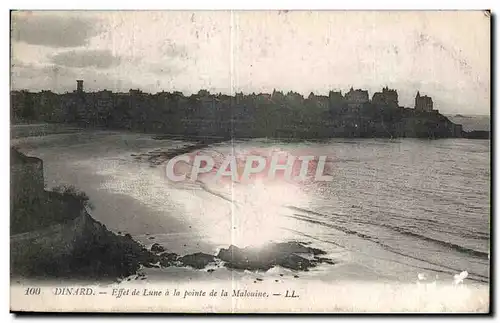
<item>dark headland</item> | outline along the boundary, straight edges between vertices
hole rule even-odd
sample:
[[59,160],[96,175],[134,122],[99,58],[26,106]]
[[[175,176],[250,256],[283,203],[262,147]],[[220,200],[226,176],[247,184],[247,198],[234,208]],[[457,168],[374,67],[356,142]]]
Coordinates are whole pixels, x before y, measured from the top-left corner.
[[105,90],[97,92],[84,92],[83,81],[79,80],[75,91],[62,94],[46,91],[37,92],[11,91],[11,123],[31,121],[72,124],[90,128],[121,129],[142,132],[193,137],[247,138],[264,137],[282,139],[321,139],[338,137],[351,138],[395,138],[400,137],[423,138],[456,138],[489,139],[489,131],[465,132],[460,124],[455,124],[434,108],[432,98],[416,92],[414,108],[399,106],[397,91],[386,87],[369,97],[369,91],[351,88],[347,93],[332,91],[326,96],[310,94],[306,99],[299,93],[274,91],[270,94],[249,94],[237,93],[233,96],[221,94],[212,94],[202,89],[196,94],[185,96],[182,92],[148,94],[138,90],[131,90],[126,93],[115,93]]

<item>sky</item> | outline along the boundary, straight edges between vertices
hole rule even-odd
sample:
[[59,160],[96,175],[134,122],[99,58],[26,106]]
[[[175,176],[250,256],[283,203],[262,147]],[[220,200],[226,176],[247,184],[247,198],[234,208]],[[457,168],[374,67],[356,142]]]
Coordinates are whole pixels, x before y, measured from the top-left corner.
[[329,11],[76,11],[18,11],[11,14],[11,89],[50,90],[60,93],[75,90],[77,79],[83,79],[86,91],[108,90],[125,92],[132,88],[152,93],[163,91],[181,91],[187,95],[206,89],[213,93],[270,93],[274,90],[295,91],[307,96],[310,92],[326,96],[330,90],[348,91],[351,87],[369,90],[370,96],[385,86],[398,90],[400,106],[413,107],[416,92],[431,96],[441,113],[490,114],[490,17],[482,11],[385,11],[381,12]]

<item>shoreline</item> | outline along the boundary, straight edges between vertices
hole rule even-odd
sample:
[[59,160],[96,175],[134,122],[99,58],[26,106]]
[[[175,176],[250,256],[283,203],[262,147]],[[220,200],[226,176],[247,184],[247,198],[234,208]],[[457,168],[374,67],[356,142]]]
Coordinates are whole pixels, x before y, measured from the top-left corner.
[[457,139],[461,138],[475,140],[491,140],[491,130],[475,130],[463,131],[461,136],[446,136],[442,137],[438,136],[398,136],[387,133],[383,133],[383,135],[354,135],[346,136],[341,134],[337,135],[323,136],[300,136],[296,137],[284,136],[261,136],[259,135],[251,136],[229,134],[223,135],[209,134],[205,135],[197,134],[199,135],[176,133],[166,133],[162,131],[154,132],[130,128],[118,127],[91,126],[78,123],[67,123],[55,122],[35,121],[31,123],[18,123],[11,124],[11,130],[13,126],[26,126],[49,125],[78,128],[83,130],[100,131],[123,131],[131,133],[144,134],[150,135],[154,138],[174,139],[204,141],[208,142],[212,141],[247,140],[264,138],[272,140],[287,142],[316,141],[322,142],[332,139],[402,139],[406,138],[435,140],[444,139]]

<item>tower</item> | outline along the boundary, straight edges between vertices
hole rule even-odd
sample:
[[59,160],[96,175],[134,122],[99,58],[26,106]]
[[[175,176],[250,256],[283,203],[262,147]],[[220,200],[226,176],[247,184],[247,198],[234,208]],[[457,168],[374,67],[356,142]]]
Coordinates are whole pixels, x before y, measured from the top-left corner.
[[422,97],[418,91],[417,94],[415,98],[415,110],[419,111],[428,112],[432,112],[433,108],[433,102],[432,98],[426,95],[423,96]]
[[77,92],[79,93],[83,93],[83,80],[77,80]]

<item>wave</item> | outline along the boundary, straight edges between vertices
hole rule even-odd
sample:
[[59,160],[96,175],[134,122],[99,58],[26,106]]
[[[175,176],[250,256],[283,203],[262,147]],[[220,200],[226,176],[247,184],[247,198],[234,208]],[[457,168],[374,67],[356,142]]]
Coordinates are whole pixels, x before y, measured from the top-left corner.
[[288,205],[290,206],[285,206],[288,208],[292,210],[293,210],[310,214],[319,216],[330,219],[333,217],[331,216],[346,218],[351,218],[351,216],[344,214],[332,212],[330,212],[327,214],[326,214],[311,210],[295,206]]
[[[480,251],[450,242],[433,238],[401,228],[386,224],[380,223],[376,223],[353,220],[353,222],[379,226],[390,229],[404,235],[414,237],[426,241],[431,242],[444,247],[455,250],[455,251],[486,260],[489,260],[489,253]],[[375,242],[379,242],[377,238],[348,228],[330,223],[327,223],[297,214],[294,214],[296,218],[304,220],[313,223],[334,228],[347,234],[353,234],[361,238]],[[328,215],[313,211],[292,206],[289,206],[288,208],[310,214],[316,215],[325,218],[331,218],[331,216],[341,216],[346,217],[346,215],[334,214]]]
[[[382,242],[377,238],[370,235],[366,234],[337,225],[327,223],[309,218],[309,217],[297,214],[295,214],[291,217],[311,223],[326,226],[340,231],[350,235],[354,235],[364,240],[369,241],[375,243],[381,247],[385,250],[398,255],[416,260],[432,265],[443,268],[447,270],[410,265],[415,268],[429,270],[440,273],[445,273],[453,275],[462,270],[459,268],[454,268],[449,266],[434,262],[428,260],[423,258],[413,256],[403,252],[401,252]],[[488,282],[488,277],[476,273],[470,272],[471,276],[469,276],[469,279],[480,282]],[[337,244],[332,242],[328,242],[339,246],[341,246]],[[391,261],[401,263],[392,259]]]
[[368,240],[373,242],[378,243],[378,238],[347,228],[346,227],[330,223],[326,223],[303,215],[298,214],[289,215],[289,216],[299,220],[302,220],[307,222],[324,226],[335,229],[344,233],[351,235],[355,235],[365,240]]
[[405,229],[394,227],[391,229],[405,235],[414,237],[446,247],[465,254],[487,260],[489,257],[489,253],[480,251],[470,248],[458,245],[454,243],[433,238],[425,236],[424,235],[409,231]]
[[[401,228],[386,224],[382,223],[377,223],[365,221],[361,221],[352,219],[356,223],[366,224],[379,226],[390,229],[404,235],[410,236],[440,245],[471,256],[477,257],[483,259],[488,259],[489,255],[487,252],[480,251],[470,248],[466,247],[450,242],[433,238]],[[288,208],[306,213],[311,214],[325,218],[330,218],[333,216],[349,217],[346,215],[336,213],[325,214],[306,209],[293,206],[288,206]],[[477,232],[478,236],[474,236],[470,234],[465,234],[470,237],[477,238],[483,240],[489,238]],[[435,220],[429,219],[424,220],[431,223],[442,223]],[[345,228],[344,232],[352,230],[346,229]],[[449,233],[453,233],[448,231],[447,231]]]
[[212,195],[220,198],[231,203],[236,203],[238,202],[234,200],[230,197],[226,196],[223,194],[214,190],[210,189],[207,184],[201,181],[197,180],[196,183],[198,183],[200,188],[204,191]]

